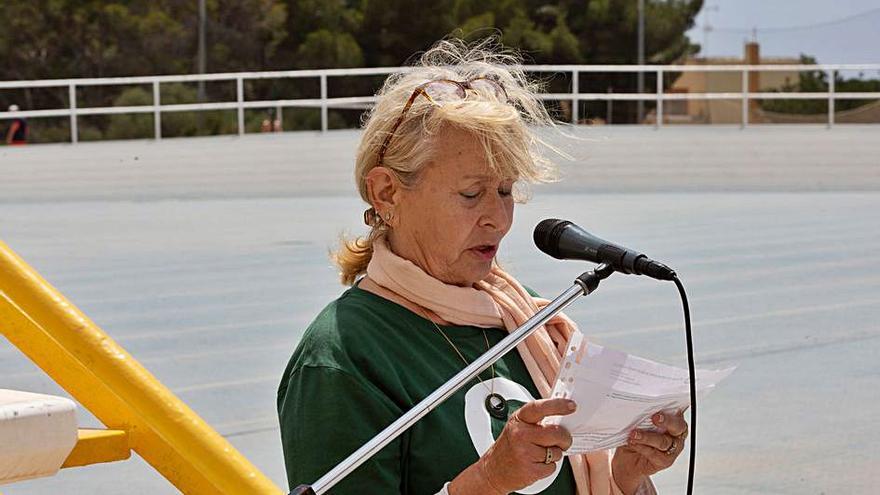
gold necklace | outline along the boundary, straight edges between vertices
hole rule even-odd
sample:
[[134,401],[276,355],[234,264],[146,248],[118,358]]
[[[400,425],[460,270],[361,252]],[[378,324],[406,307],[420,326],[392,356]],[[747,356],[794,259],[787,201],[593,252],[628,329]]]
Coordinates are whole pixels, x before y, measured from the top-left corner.
[[[508,420],[508,404],[505,398],[501,395],[494,392],[495,367],[494,369],[494,362],[491,366],[492,374],[491,388],[487,386],[478,373],[477,379],[489,393],[484,400],[484,405],[487,411],[491,416],[504,421]],[[462,360],[467,367],[470,364],[452,341],[434,321],[425,315],[422,316],[431,322],[438,331],[450,345]],[[490,347],[485,329],[481,329],[485,340],[488,353]]]

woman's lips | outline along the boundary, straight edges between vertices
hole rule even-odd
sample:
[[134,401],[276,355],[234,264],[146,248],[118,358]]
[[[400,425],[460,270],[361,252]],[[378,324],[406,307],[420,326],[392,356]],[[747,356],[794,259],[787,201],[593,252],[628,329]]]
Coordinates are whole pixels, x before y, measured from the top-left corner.
[[484,245],[482,246],[478,246],[470,249],[470,251],[474,252],[477,256],[485,260],[492,260],[497,252],[499,246],[495,245]]

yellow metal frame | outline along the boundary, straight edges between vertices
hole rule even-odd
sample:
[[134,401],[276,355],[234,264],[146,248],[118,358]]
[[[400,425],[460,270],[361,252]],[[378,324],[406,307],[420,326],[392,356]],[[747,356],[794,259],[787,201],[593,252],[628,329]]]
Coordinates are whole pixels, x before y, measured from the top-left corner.
[[84,466],[99,463],[113,462],[130,458],[130,451],[128,431],[120,430],[85,429],[79,429],[77,442],[63,464],[61,468]]
[[0,240],[0,332],[111,430],[80,431],[78,443],[65,465],[69,467],[128,458],[129,449],[136,452],[184,494],[277,494],[284,493],[222,437],[120,346]]

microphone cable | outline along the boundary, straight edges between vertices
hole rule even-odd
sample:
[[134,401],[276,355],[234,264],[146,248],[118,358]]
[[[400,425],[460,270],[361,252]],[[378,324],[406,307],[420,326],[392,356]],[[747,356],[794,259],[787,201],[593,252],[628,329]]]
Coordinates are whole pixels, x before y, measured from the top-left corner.
[[682,303],[684,316],[688,365],[690,396],[690,411],[691,411],[689,428],[690,444],[688,476],[686,494],[692,495],[693,489],[695,457],[696,457],[696,437],[697,421],[696,402],[697,398],[696,393],[696,385],[695,366],[693,354],[693,343],[691,323],[689,306],[685,289],[682,283],[676,273],[672,279],[678,290]]

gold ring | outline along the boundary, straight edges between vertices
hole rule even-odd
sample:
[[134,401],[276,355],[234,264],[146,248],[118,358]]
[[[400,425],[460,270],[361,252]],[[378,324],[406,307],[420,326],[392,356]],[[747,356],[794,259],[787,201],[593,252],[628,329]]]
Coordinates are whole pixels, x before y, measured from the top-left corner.
[[671,455],[675,453],[677,449],[677,443],[675,438],[672,438],[672,443],[669,448],[665,450],[666,455]]
[[549,464],[553,463],[553,455],[552,451],[550,447],[548,447],[547,446],[545,455],[544,464]]

